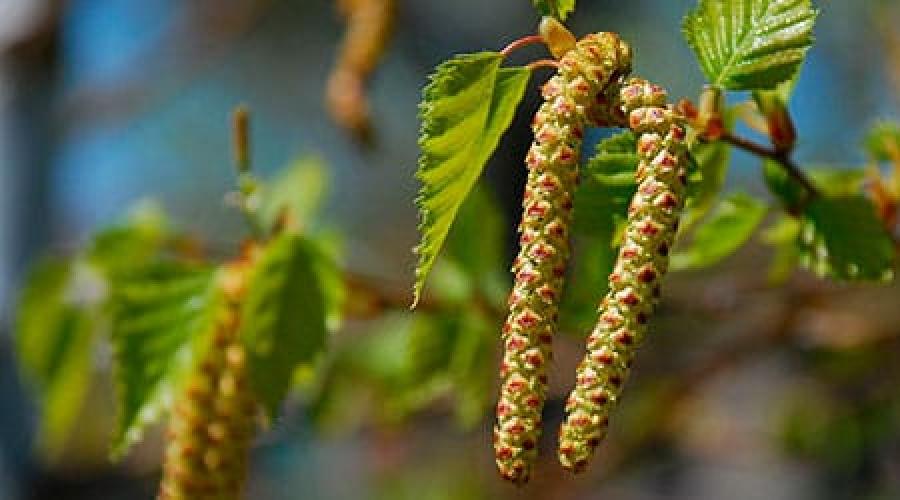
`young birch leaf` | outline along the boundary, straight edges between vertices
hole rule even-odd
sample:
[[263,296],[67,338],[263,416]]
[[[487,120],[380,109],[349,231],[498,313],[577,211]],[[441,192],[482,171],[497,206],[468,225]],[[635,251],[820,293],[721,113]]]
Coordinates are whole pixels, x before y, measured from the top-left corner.
[[308,227],[314,219],[327,190],[328,179],[321,160],[316,157],[310,156],[297,159],[270,180],[262,184],[258,197],[258,217],[262,228],[266,231],[270,231],[280,222],[293,229],[300,229]]
[[193,350],[198,338],[209,331],[219,310],[220,298],[215,271],[205,267],[170,263],[157,263],[118,281],[110,299],[112,314],[112,341],[114,350],[119,412],[118,425],[114,433],[112,449],[113,456],[121,456],[130,446],[141,438],[144,428],[155,420],[171,403],[173,392],[197,355]]
[[817,13],[812,7],[810,0],[700,0],[698,7],[686,16],[683,23],[683,32],[688,43],[694,51],[707,78],[713,83],[731,90],[750,90],[773,89],[780,83],[790,79],[797,71],[813,41],[812,30]]
[[895,248],[892,238],[879,219],[871,202],[861,195],[821,196],[810,201],[802,219],[799,237],[800,263],[820,276],[827,276],[841,280],[883,281],[892,279],[895,260]]
[[704,223],[698,227],[688,248],[672,256],[671,266],[675,270],[695,269],[712,266],[733,253],[748,241],[765,216],[767,209],[766,204],[744,193],[734,193],[721,201]]
[[262,249],[248,279],[245,302],[242,307],[241,337],[247,349],[251,382],[255,394],[270,416],[274,416],[291,384],[291,375],[300,363],[311,361],[321,350],[325,343],[326,323],[326,306],[320,272],[316,270],[317,250],[301,236],[285,233],[267,243]]
[[421,127],[419,141],[421,152],[416,177],[423,183],[417,200],[420,216],[421,243],[414,249],[419,257],[414,288],[414,306],[420,298],[426,277],[434,262],[461,205],[475,184],[485,164],[512,120],[516,109],[523,95],[531,72],[524,68],[500,68],[502,55],[493,51],[458,56],[439,65],[425,89],[420,107]]
[[95,235],[87,249],[74,258],[66,261],[48,260],[38,264],[29,276],[19,305],[16,334],[18,356],[24,376],[34,388],[39,398],[41,418],[37,441],[38,450],[48,459],[54,459],[71,438],[75,421],[82,409],[91,379],[94,375],[92,354],[98,334],[109,325],[109,298],[119,279],[141,267],[154,258],[172,236],[165,216],[155,204],[145,202],[138,205],[123,223],[104,230]]
[[25,379],[34,387],[40,398],[41,417],[38,436],[38,450],[52,460],[64,447],[83,402],[91,377],[91,352],[98,320],[100,295],[94,292],[88,278],[78,279],[76,275],[83,276],[90,271],[73,261],[46,260],[40,263],[30,272],[19,303],[16,321],[16,344],[17,356]]
[[38,384],[44,384],[51,379],[60,355],[53,352],[62,343],[61,339],[68,325],[78,322],[70,317],[73,312],[66,300],[66,289],[72,277],[72,261],[48,259],[36,265],[28,274],[19,302],[16,317],[16,339],[17,357],[27,377]]
[[532,0],[533,5],[537,8],[542,15],[547,15],[552,16],[562,21],[575,9],[576,0]]

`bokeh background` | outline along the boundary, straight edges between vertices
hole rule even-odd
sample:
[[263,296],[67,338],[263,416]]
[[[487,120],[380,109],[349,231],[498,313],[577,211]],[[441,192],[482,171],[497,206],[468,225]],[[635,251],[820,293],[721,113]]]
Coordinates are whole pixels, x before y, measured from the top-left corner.
[[[395,37],[370,89],[377,136],[375,148],[362,148],[329,120],[323,102],[325,82],[344,28],[331,1],[317,0],[0,0],[0,499],[152,499],[158,477],[159,435],[154,435],[120,465],[107,461],[106,438],[114,422],[109,383],[100,380],[65,452],[51,459],[33,451],[38,410],[17,370],[11,341],[17,291],[28,265],[45,252],[72,252],[98,227],[120,220],[135,202],[153,197],[182,228],[219,248],[234,246],[244,233],[238,213],[224,202],[223,193],[233,189],[228,118],[232,106],[244,102],[253,110],[253,161],[261,174],[271,173],[304,155],[317,155],[332,181],[322,218],[342,235],[346,267],[401,295],[411,286],[415,239],[416,104],[429,69],[453,53],[499,48],[534,29],[538,18],[526,0],[400,0]],[[489,410],[480,406],[461,426],[451,402],[439,397],[397,416],[375,391],[363,402],[352,393],[337,399],[339,417],[322,416],[320,396],[301,395],[255,449],[248,499],[325,499],[630,498],[741,499],[900,498],[900,295],[896,286],[827,286],[801,272],[782,287],[768,287],[764,274],[771,254],[758,242],[708,272],[677,274],[668,285],[663,311],[596,467],[574,480],[553,465],[553,432],[547,432],[542,461],[533,484],[519,490],[501,483],[492,465]],[[858,144],[874,120],[900,116],[900,6],[895,0],[821,1],[816,44],[805,65],[791,107],[801,139],[796,157],[803,165],[861,166],[867,161]],[[635,47],[637,73],[667,84],[674,96],[696,97],[704,80],[680,32],[680,22],[693,0],[582,0],[570,24],[575,32],[618,31]],[[486,179],[506,220],[515,220],[524,175],[521,162],[530,139],[528,111],[538,103],[534,82],[516,121],[488,167]],[[579,351],[576,333],[561,340],[546,424],[554,430]],[[735,153],[728,183],[763,195],[756,159]],[[357,335],[335,343],[335,349],[411,327],[403,315],[374,325],[350,324]],[[502,269],[512,258],[513,224],[503,223],[489,236],[504,244]],[[536,47],[514,55],[515,63],[541,55]],[[492,378],[481,385],[488,405],[494,396]],[[402,338],[397,349],[384,356],[404,357]],[[97,364],[109,363],[101,348]]]

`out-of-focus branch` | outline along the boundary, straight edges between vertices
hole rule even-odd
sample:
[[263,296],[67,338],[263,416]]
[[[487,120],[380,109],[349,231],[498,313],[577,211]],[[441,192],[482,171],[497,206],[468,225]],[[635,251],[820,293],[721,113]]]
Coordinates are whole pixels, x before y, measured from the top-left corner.
[[366,93],[367,83],[382,57],[390,40],[393,29],[396,7],[396,0],[337,0],[337,6],[347,23],[347,29],[326,87],[326,98],[328,110],[335,122],[362,142],[369,142],[372,138],[371,111]]
[[779,314],[765,331],[754,331],[738,338],[704,359],[687,367],[684,371],[671,377],[672,382],[662,388],[652,403],[652,410],[645,413],[654,419],[641,427],[647,431],[638,434],[618,447],[612,448],[606,458],[604,473],[612,475],[636,457],[642,449],[646,449],[654,443],[664,441],[676,435],[684,428],[682,419],[686,413],[685,409],[714,381],[755,359],[772,352],[784,344],[794,332],[799,313],[803,310],[802,305],[814,302],[818,290],[795,292],[789,295]]
[[819,197],[821,194],[811,181],[790,156],[790,151],[779,151],[775,148],[765,146],[735,135],[728,131],[724,131],[718,139],[760,157],[773,160],[780,164],[791,177],[804,187],[804,188],[811,197]]
[[[789,176],[803,187],[807,195],[807,200],[821,196],[820,192],[792,158],[792,154],[796,138],[792,119],[783,104],[777,104],[767,111],[764,116],[754,116],[753,120],[757,128],[763,128],[773,144],[771,146],[760,144],[736,135],[725,127],[723,115],[724,100],[721,89],[707,87],[701,96],[699,109],[691,100],[685,99],[678,103],[676,110],[691,127],[697,131],[700,141],[720,141],[765,159],[773,160],[781,166]],[[798,207],[786,207],[790,211],[797,211]]]
[[[408,311],[411,303],[411,293],[409,289],[391,289],[379,284],[377,280],[356,272],[344,270],[343,274],[348,296],[343,312],[346,317],[356,320],[364,320],[377,318],[389,310],[400,311]],[[478,308],[488,316],[500,318],[505,312],[502,308],[477,293],[472,299],[472,306]],[[451,304],[444,303],[440,300],[430,295],[425,295],[416,306],[416,311],[423,311],[427,312],[450,308]]]

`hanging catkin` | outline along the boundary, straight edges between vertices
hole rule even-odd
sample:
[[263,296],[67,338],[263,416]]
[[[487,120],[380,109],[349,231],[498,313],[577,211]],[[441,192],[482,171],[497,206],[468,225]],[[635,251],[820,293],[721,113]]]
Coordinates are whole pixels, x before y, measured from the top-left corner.
[[638,135],[637,150],[640,160],[636,173],[637,191],[630,204],[625,238],[613,271],[609,277],[609,291],[600,304],[598,321],[587,341],[587,354],[577,370],[576,385],[566,403],[567,418],[560,429],[559,456],[562,466],[577,472],[585,467],[596,446],[606,434],[609,413],[616,403],[628,373],[636,348],[644,337],[660,293],[660,282],[667,270],[670,250],[676,233],[685,195],[686,159],[685,130],[677,121],[671,107],[666,105],[667,96],[664,89],[640,79],[631,79],[621,88],[620,103],[629,127]]
[[371,119],[366,87],[369,79],[386,50],[392,32],[395,13],[395,0],[337,0],[337,6],[347,21],[347,28],[326,88],[326,98],[328,110],[335,122],[358,139],[366,141],[371,138]]
[[159,496],[160,500],[230,500],[239,498],[246,474],[248,450],[254,433],[257,408],[249,389],[245,351],[238,338],[241,298],[243,294],[243,272],[239,264],[223,272],[222,288],[224,301],[202,356],[183,385],[183,392],[176,401],[169,425],[162,479]]
[[520,251],[512,267],[515,283],[509,298],[509,314],[503,329],[504,353],[500,371],[502,382],[494,433],[495,457],[501,476],[518,484],[527,481],[537,453],[536,449],[541,430],[541,414],[547,388],[546,366],[551,356],[551,345],[569,252],[568,238],[572,213],[573,194],[584,129],[587,124],[596,124],[601,118],[596,99],[609,84],[630,71],[630,52],[614,33],[591,34],[580,41],[558,61],[558,73],[544,85],[542,91],[544,102],[534,117],[532,126],[535,138],[525,158],[528,171],[520,227]]

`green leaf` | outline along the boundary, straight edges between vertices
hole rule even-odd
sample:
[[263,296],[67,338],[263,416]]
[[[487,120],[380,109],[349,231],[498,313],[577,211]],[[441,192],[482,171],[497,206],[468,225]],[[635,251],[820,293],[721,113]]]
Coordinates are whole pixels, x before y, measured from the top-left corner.
[[421,125],[419,144],[421,151],[417,175],[423,186],[416,201],[420,214],[420,229],[422,240],[415,250],[419,257],[416,273],[413,306],[420,299],[425,280],[437,256],[460,207],[472,189],[503,133],[509,126],[529,80],[530,71],[524,68],[499,68],[503,56],[493,51],[458,56],[439,65],[425,89],[420,107]]
[[800,253],[797,243],[800,230],[800,221],[784,213],[777,221],[763,231],[761,237],[762,241],[774,247],[773,259],[768,274],[768,280],[771,285],[782,285],[788,279],[799,263]]
[[564,21],[568,15],[575,9],[576,0],[532,0],[533,5],[537,8],[542,15],[547,15],[555,17],[561,21]]
[[682,233],[692,227],[707,215],[710,209],[712,209],[724,185],[730,159],[730,148],[726,143],[719,141],[713,142],[698,142],[690,149],[699,176],[689,176],[686,207],[681,228]]
[[496,326],[494,322],[485,318],[476,310],[469,309],[461,321],[459,335],[455,344],[449,367],[449,373],[454,383],[456,398],[456,411],[457,419],[464,428],[472,428],[482,422],[487,408],[493,403],[493,375],[495,368],[494,362],[496,354],[495,330]]
[[337,252],[334,242],[325,240],[320,236],[315,240],[309,240],[313,269],[322,288],[326,314],[326,324],[329,331],[336,331],[340,326],[343,319],[343,311],[347,296],[345,277],[339,261],[334,256]]
[[883,281],[892,279],[895,260],[895,248],[892,238],[879,219],[871,202],[861,195],[844,195],[815,198],[808,204],[802,222],[799,239],[801,254],[801,264],[821,276],[827,276],[842,280]]
[[172,238],[172,231],[166,216],[157,205],[151,202],[143,202],[134,207],[124,222],[102,230],[94,235],[87,249],[83,252],[86,260],[97,268],[108,279],[113,279],[119,275],[128,273],[154,258]]
[[686,16],[683,23],[683,32],[688,43],[694,51],[707,78],[713,83],[731,90],[750,90],[773,89],[780,83],[789,80],[797,71],[813,41],[812,30],[818,12],[812,8],[810,0],[701,0],[697,8]]
[[270,416],[274,417],[291,384],[291,375],[300,363],[311,361],[321,350],[325,344],[326,322],[325,300],[320,275],[316,270],[316,251],[307,240],[297,235],[285,233],[265,244],[248,280],[246,296],[242,309],[241,338],[247,349],[251,381],[255,394]]
[[[827,195],[832,196],[853,195],[861,192],[865,178],[865,172],[860,169],[852,169],[828,167],[815,167],[806,169],[806,173],[812,183],[818,190]],[[790,176],[781,164],[773,160],[766,160],[763,165],[764,178],[769,189],[782,203],[785,207],[792,208],[801,207],[807,195],[806,190],[797,180]]]
[[767,186],[772,194],[781,202],[784,207],[791,209],[801,206],[807,196],[806,189],[797,181],[790,176],[782,165],[776,161],[767,159],[763,164],[763,176]]
[[311,226],[327,192],[328,179],[321,159],[314,156],[306,156],[296,160],[270,180],[259,184],[258,190],[254,195],[258,204],[257,214],[262,228],[267,234],[280,222],[285,224],[289,229],[300,230]]
[[613,233],[618,224],[625,219],[628,205],[636,189],[634,175],[639,159],[636,150],[636,138],[633,132],[626,131],[601,141],[597,146],[595,156],[589,160],[583,169],[581,182],[576,191],[576,210],[574,218],[575,234],[584,234],[603,237],[611,241]]
[[482,311],[469,307],[436,312],[396,312],[383,316],[367,334],[334,349],[320,381],[321,385],[312,400],[311,412],[317,424],[346,429],[348,421],[363,414],[372,415],[376,421],[397,424],[411,415],[439,402],[452,401],[460,425],[470,427],[480,423],[493,399],[496,347],[496,323],[483,317]]
[[111,315],[110,299],[120,280],[138,273],[164,249],[174,241],[165,215],[155,203],[144,201],[134,207],[124,222],[96,234],[86,249],[68,261],[47,261],[38,265],[29,278],[20,304],[17,329],[17,348],[24,375],[34,387],[41,401],[41,420],[37,447],[52,460],[70,440],[75,420],[81,411],[91,380],[95,373],[92,353],[99,333],[108,329]]
[[[424,386],[432,387],[430,375],[426,381],[420,368],[433,364],[433,359],[442,355],[435,355],[423,346],[415,349],[415,339],[441,341],[449,338],[441,323],[428,313],[393,312],[380,317],[365,335],[353,341],[337,345],[332,350],[319,378],[319,384],[311,400],[310,409],[311,416],[318,427],[343,430],[358,422],[360,415],[371,414],[374,420],[395,422],[405,417],[410,410],[412,398],[421,401]],[[413,360],[412,351],[423,354],[430,360]],[[417,334],[416,331],[427,332],[433,337]],[[415,392],[420,393],[416,398],[410,395]]]
[[765,216],[767,207],[765,203],[743,193],[733,193],[722,200],[710,216],[696,231],[689,247],[685,250],[673,255],[671,265],[674,270],[695,269],[712,266],[733,253],[748,241]]
[[112,447],[113,456],[121,456],[130,446],[141,438],[144,428],[157,419],[170,404],[181,380],[201,353],[196,352],[200,339],[210,332],[221,302],[215,271],[205,267],[167,262],[159,262],[118,281],[110,299],[112,314],[112,340],[115,356],[115,374],[117,383],[119,416]]
[[814,185],[818,187],[825,195],[834,197],[841,196],[850,196],[859,194],[863,191],[866,175],[864,170],[859,168],[811,167],[807,172]]
[[[505,264],[506,258],[506,232],[507,226],[500,208],[489,189],[483,186],[476,186],[473,192],[462,206],[453,228],[448,236],[446,257],[449,265],[456,266],[470,286],[470,292],[477,291],[481,299],[496,303],[504,301],[509,288],[509,274]],[[471,300],[471,292],[465,300]]]
[[628,205],[636,189],[634,175],[639,158],[636,152],[636,138],[632,132],[627,131],[601,141],[596,148],[596,153],[582,171],[581,181],[576,190],[573,235],[574,249],[569,278],[562,300],[560,317],[564,330],[586,331],[594,320],[597,297],[604,294],[608,285],[607,278],[614,264],[619,244],[620,228],[626,219]]
[[900,123],[884,121],[874,125],[867,135],[864,141],[865,148],[872,157],[877,161],[900,161]]
[[16,318],[16,340],[17,356],[24,376],[40,396],[41,417],[37,447],[49,459],[57,457],[65,445],[83,403],[91,377],[91,355],[98,319],[102,285],[86,266],[71,261],[45,260],[34,267],[27,279],[21,297]]

